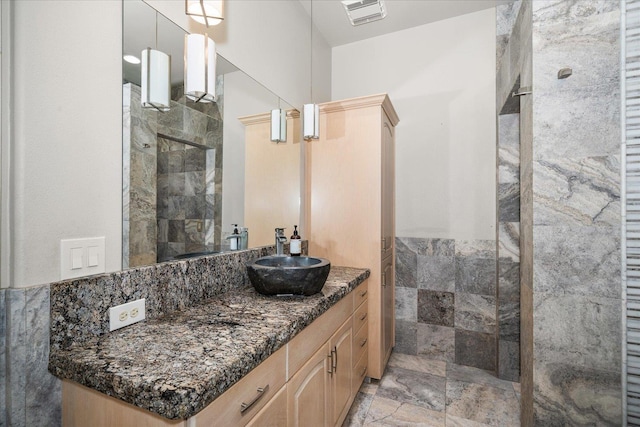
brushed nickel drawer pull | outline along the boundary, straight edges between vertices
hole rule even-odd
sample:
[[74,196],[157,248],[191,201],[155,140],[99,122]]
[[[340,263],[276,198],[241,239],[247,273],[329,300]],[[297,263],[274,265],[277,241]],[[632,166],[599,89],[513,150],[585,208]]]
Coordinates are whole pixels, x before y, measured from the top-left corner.
[[249,403],[245,403],[243,401],[240,406],[241,406],[240,412],[243,413],[253,406],[269,389],[269,384],[265,385],[267,386],[257,388],[257,394]]
[[334,371],[333,370],[333,349],[330,354],[326,357],[328,358],[332,359],[331,360],[330,364],[329,369],[327,372],[331,375],[332,375]]
[[362,297],[366,296],[368,292],[368,290],[364,290],[360,295]]
[[360,346],[362,347],[367,343],[368,339],[366,338],[361,342]]
[[360,321],[363,321],[367,316],[367,312],[366,312],[360,317]]
[[333,363],[333,367],[332,367],[334,372],[337,372],[337,348],[335,345],[332,351],[332,354],[335,354],[335,358],[334,360],[332,356],[332,359]]

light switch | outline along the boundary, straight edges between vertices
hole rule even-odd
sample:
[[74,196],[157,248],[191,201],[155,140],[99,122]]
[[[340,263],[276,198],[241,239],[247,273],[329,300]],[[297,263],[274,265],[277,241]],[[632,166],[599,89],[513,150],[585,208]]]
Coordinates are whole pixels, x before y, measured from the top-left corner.
[[83,256],[84,248],[82,247],[74,247],[76,248],[71,248],[71,269],[73,270],[82,269],[83,267]]
[[105,237],[99,237],[95,238],[65,239],[60,241],[61,279],[70,279],[95,274],[104,273],[106,270],[105,247]]
[[99,264],[99,255],[100,251],[98,247],[99,246],[89,246],[88,249],[88,267],[97,267]]

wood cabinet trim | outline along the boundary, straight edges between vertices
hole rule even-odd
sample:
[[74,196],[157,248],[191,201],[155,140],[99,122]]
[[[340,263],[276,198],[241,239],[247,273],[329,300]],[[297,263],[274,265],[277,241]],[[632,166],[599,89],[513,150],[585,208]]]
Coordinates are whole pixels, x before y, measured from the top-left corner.
[[389,118],[393,126],[396,126],[399,122],[399,118],[396,111],[387,94],[385,93],[373,95],[353,98],[319,104],[320,114],[325,113],[370,107],[371,106],[381,106],[383,110]]

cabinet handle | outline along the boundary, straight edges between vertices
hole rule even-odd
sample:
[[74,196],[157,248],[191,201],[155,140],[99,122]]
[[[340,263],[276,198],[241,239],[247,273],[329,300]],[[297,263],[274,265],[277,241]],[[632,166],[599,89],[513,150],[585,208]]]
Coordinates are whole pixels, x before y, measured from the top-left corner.
[[365,366],[360,374],[360,377],[363,377],[365,375],[367,368],[367,366]]
[[383,287],[386,287],[387,285],[386,279],[387,277],[387,272],[392,266],[391,264],[387,264],[383,272],[382,280],[383,278],[383,284],[382,282]]
[[242,402],[240,406],[240,412],[243,413],[254,405],[269,389],[269,384],[265,385],[267,386],[257,388],[257,393],[255,397],[248,403],[246,403]]
[[329,367],[329,370],[327,371],[331,376],[333,373],[333,349],[327,357],[328,358],[332,359],[331,360]]
[[366,294],[367,296],[368,290],[365,290],[359,295],[362,297],[364,297]]
[[366,319],[367,315],[366,311],[360,318],[360,321],[364,321],[362,320]]
[[360,346],[362,347],[367,343],[368,339],[366,338],[361,342]]
[[[334,346],[333,350],[332,348],[332,357],[333,367],[332,365],[333,372],[337,372],[337,347]],[[335,354],[335,359],[333,358],[333,354]]]
[[383,252],[387,250],[386,243],[386,238],[383,237],[382,239],[382,243],[383,245],[382,250]]

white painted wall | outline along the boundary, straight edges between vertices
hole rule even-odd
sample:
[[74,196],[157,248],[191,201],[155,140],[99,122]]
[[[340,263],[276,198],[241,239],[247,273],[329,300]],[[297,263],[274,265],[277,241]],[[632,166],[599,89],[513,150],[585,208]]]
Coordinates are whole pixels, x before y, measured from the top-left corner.
[[[12,80],[10,87],[13,97],[10,138],[3,140],[3,156],[11,150],[10,159],[2,158],[11,165],[10,183],[3,179],[2,198],[8,197],[6,190],[11,187],[11,216],[6,227],[14,234],[3,233],[2,286],[20,287],[60,280],[59,240],[65,238],[106,236],[106,271],[119,270],[121,261],[121,117],[122,89],[121,85],[122,5],[120,0],[77,0],[59,1],[33,0],[12,2]],[[270,1],[227,1],[226,21],[212,33],[222,55],[298,108],[309,99],[309,19],[299,2],[286,0]],[[316,102],[330,100],[331,50],[317,35],[314,74]],[[150,4],[184,27],[189,27],[191,21],[184,16],[184,0],[148,0]]]
[[482,11],[334,48],[332,62],[332,99],[336,100],[378,93],[387,92],[400,117],[396,135],[396,232],[397,236],[467,239],[495,239],[495,146],[495,9]]

